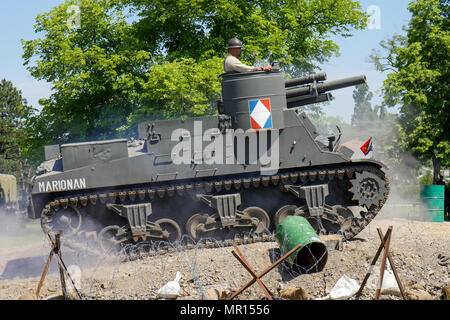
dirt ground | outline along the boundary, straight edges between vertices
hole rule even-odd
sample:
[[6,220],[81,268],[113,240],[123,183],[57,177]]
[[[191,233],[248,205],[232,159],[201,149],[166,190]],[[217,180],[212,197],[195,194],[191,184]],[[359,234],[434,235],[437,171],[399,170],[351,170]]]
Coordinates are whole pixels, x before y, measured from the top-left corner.
[[[450,222],[427,222],[379,216],[375,219],[354,239],[343,243],[340,249],[329,246],[327,263],[322,271],[310,274],[295,275],[287,265],[280,265],[264,276],[262,280],[275,296],[279,297],[284,289],[303,288],[303,298],[316,299],[327,296],[339,279],[345,275],[361,284],[380,243],[377,231],[378,226],[386,233],[388,226],[393,226],[390,252],[402,283],[409,299],[424,299],[437,300],[443,298],[444,288],[449,285],[450,259]],[[195,248],[147,257],[135,250],[134,259],[126,261],[116,256],[92,256],[85,252],[76,252],[63,246],[62,250],[63,258],[67,266],[76,264],[81,270],[79,290],[85,299],[158,299],[157,290],[174,278],[178,270],[181,274],[179,299],[192,299],[196,300],[218,298],[211,293],[218,292],[229,294],[240,288],[253,278],[243,267],[232,254],[233,246],[217,248]],[[36,234],[33,242],[0,248],[0,299],[6,300],[17,299],[27,293],[35,292],[49,252],[49,246],[45,238]],[[264,270],[281,256],[277,242],[264,242],[238,245],[247,260],[257,273]],[[61,285],[56,260],[54,259],[39,295],[39,299],[51,299],[61,294]],[[382,254],[360,298],[368,301],[374,299]],[[256,283],[236,298],[256,300],[265,298],[262,290]],[[380,299],[395,300],[402,299],[398,292],[383,292]]]

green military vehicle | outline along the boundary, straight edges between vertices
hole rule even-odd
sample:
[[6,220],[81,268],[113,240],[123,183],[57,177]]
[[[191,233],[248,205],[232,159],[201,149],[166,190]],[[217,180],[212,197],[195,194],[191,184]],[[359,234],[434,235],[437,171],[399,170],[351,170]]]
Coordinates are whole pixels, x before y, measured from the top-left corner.
[[17,183],[16,178],[12,175],[4,174],[0,174],[0,210],[7,214],[11,214],[15,213],[18,208],[18,194]]

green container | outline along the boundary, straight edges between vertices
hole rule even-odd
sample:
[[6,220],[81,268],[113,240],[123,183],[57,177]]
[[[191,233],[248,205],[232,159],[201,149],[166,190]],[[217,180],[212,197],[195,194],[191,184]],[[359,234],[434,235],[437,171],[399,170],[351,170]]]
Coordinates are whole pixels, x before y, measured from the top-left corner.
[[424,185],[421,194],[422,200],[426,207],[427,213],[428,213],[426,221],[439,222],[444,222],[444,198],[445,190],[444,185]]
[[283,256],[298,245],[301,244],[302,246],[288,257],[286,260],[292,269],[300,273],[321,272],[327,262],[328,254],[326,246],[321,240],[306,218],[299,216],[289,216],[279,224],[275,232],[275,237]]

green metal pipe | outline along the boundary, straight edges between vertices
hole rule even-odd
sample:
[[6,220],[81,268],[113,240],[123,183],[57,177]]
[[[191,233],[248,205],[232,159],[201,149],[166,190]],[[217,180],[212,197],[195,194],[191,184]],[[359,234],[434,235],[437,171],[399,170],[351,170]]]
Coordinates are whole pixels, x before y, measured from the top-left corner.
[[291,268],[299,273],[309,273],[322,271],[327,262],[328,254],[326,246],[321,240],[306,218],[299,216],[289,216],[279,224],[275,232],[275,238],[280,248],[282,255],[284,255],[299,244],[303,246],[290,255],[286,260]]

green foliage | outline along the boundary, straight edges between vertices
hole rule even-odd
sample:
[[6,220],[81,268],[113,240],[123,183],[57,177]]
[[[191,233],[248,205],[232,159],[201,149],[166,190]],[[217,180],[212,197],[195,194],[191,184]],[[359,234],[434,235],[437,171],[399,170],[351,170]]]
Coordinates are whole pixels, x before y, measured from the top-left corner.
[[137,49],[132,29],[126,21],[124,13],[114,7],[111,1],[84,0],[79,2],[81,16],[80,29],[71,29],[67,23],[69,17],[68,6],[79,3],[72,0],[55,7],[48,13],[39,15],[36,20],[35,31],[45,33],[45,37],[23,42],[25,64],[33,77],[50,81],[53,85],[53,93],[49,99],[43,99],[39,102],[44,106],[40,116],[33,123],[35,129],[42,135],[36,145],[82,140],[108,138],[115,135],[115,128],[124,123],[128,115],[136,105],[137,94],[144,82],[149,64],[150,53]]
[[22,158],[23,149],[26,144],[27,134],[26,129],[27,125],[27,121],[35,110],[30,106],[27,105],[27,101],[22,98],[21,91],[14,87],[12,83],[3,78],[0,83],[0,173],[14,174],[20,183],[26,173],[27,166],[25,162]]
[[354,112],[352,116],[352,125],[357,125],[359,121],[370,121],[378,119],[378,115],[376,113],[372,108],[370,100],[373,98],[373,93],[369,89],[368,84],[362,84],[355,87],[353,94],[353,98],[355,102]]
[[419,180],[420,184],[423,185],[433,185],[433,176],[431,172],[429,171],[427,171]]
[[412,150],[416,156],[423,160],[433,158],[435,173],[439,171],[440,166],[450,167],[450,132],[448,128],[450,117],[449,99],[450,95],[449,76],[450,47],[449,8],[448,0],[415,0],[409,4],[408,9],[412,13],[412,17],[407,27],[405,36],[396,35],[391,39],[380,44],[387,53],[383,56],[376,53],[371,57],[379,71],[390,71],[383,85],[384,91],[384,101],[389,106],[400,105],[399,130],[399,144],[402,150]]
[[147,81],[143,85],[143,92],[141,96],[141,104],[131,112],[127,119],[127,124],[117,129],[125,136],[134,132],[139,122],[171,118],[193,117],[216,113],[216,102],[220,96],[221,86],[219,81],[217,81],[217,75],[222,73],[222,59],[215,57],[210,59],[198,62],[191,58],[187,59],[184,58],[173,61],[155,65],[149,70]]
[[[199,0],[69,0],[36,17],[35,30],[43,35],[35,40],[23,40],[24,62],[33,77],[53,83],[53,93],[49,98],[39,100],[43,107],[40,114],[30,119],[30,137],[27,156],[36,161],[42,153],[42,145],[48,144],[103,139],[136,134],[136,124],[141,120],[204,115],[214,113],[213,107],[220,91],[220,83],[216,76],[221,73],[226,43],[232,37],[241,38],[245,47],[242,59],[248,63],[275,61],[281,62],[284,69],[294,75],[314,69],[316,65],[339,53],[337,45],[330,40],[331,36],[339,35],[346,37],[355,29],[365,29],[367,16],[361,9],[359,2],[348,0],[289,0],[281,2],[272,0],[254,1],[230,0],[209,1]],[[73,13],[67,11],[70,5],[78,5],[80,10],[79,28],[71,28],[69,22]]]
[[147,50],[156,55],[165,56],[169,61],[184,57],[199,59],[224,56],[224,49],[229,39],[237,37],[244,42],[243,59],[252,64],[259,60],[279,61],[286,66],[293,65],[296,71],[312,70],[317,62],[323,62],[333,55],[338,54],[338,46],[329,39],[331,35],[350,36],[351,29],[365,29],[368,16],[362,11],[359,1],[341,0],[288,0],[284,1],[266,0],[258,1],[224,0],[211,1],[197,0],[128,0],[121,2],[130,7],[140,18],[135,24],[138,36]]

